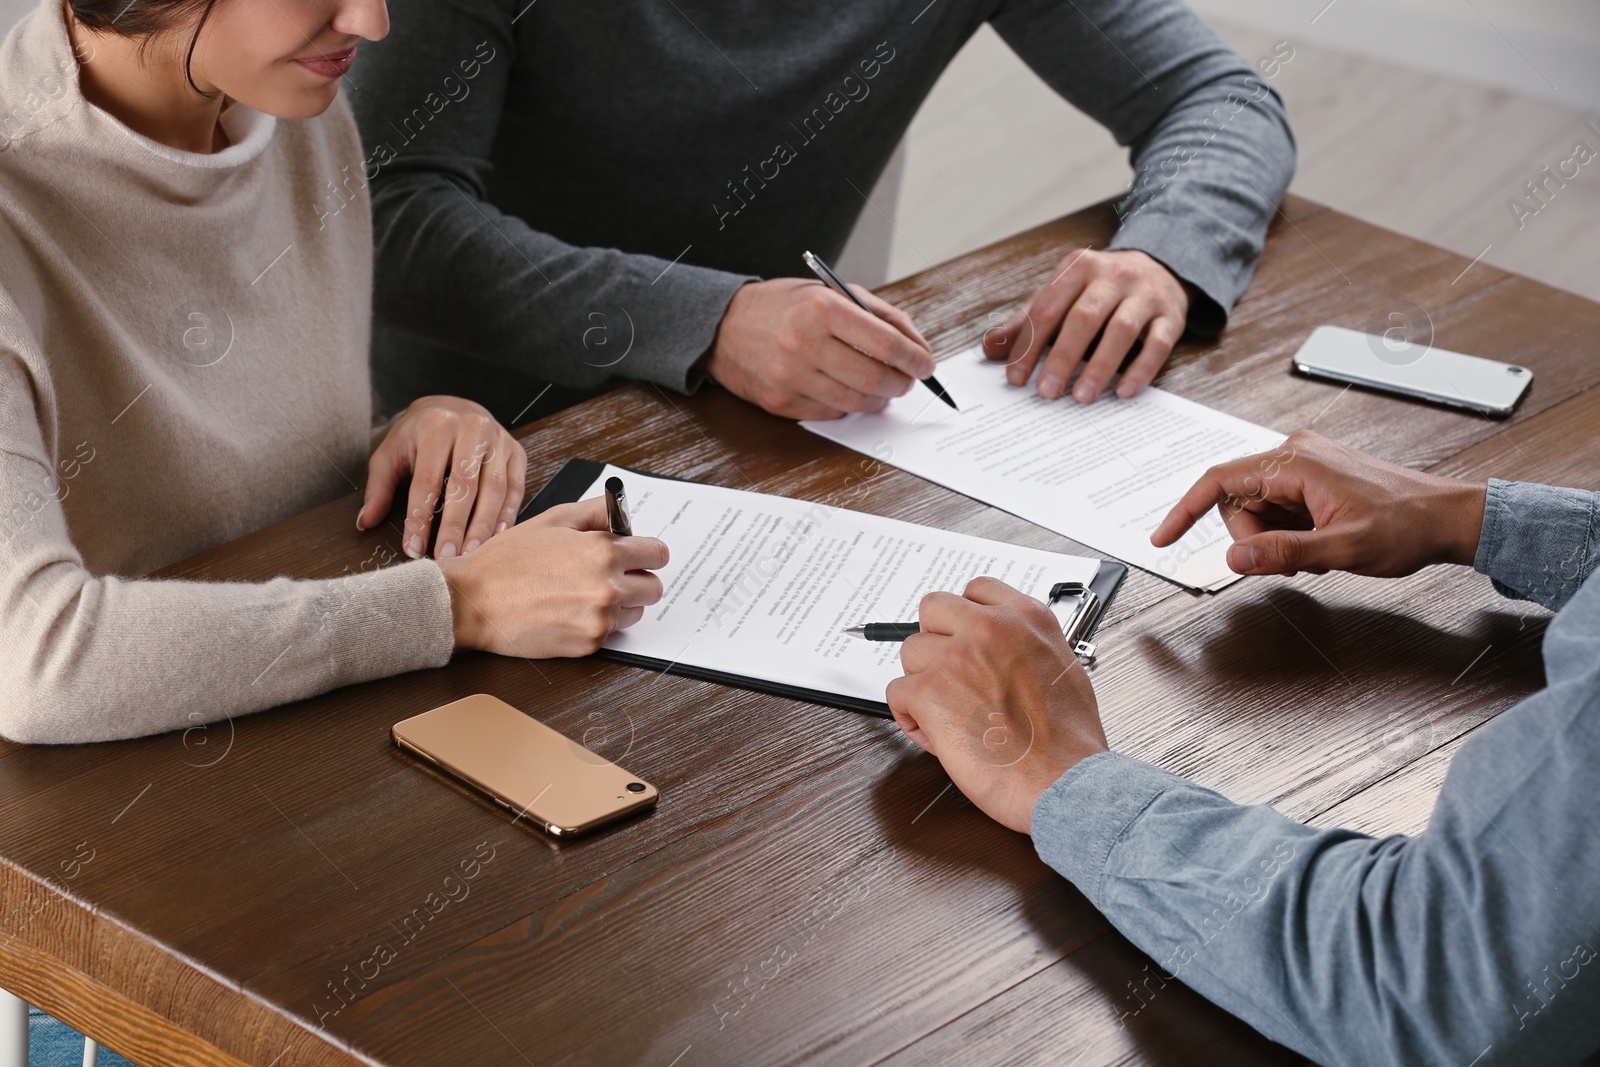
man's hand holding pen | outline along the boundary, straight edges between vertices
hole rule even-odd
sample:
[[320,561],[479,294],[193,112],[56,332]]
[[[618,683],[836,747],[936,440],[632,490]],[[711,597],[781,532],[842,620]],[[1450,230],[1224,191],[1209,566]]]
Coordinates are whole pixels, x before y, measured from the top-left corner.
[[814,280],[776,279],[745,284],[734,294],[702,368],[731,392],[773,413],[793,419],[837,418],[852,412],[881,412],[890,399],[907,394],[919,380],[934,374],[933,350],[904,312],[859,287],[851,287],[870,312]]
[[958,789],[991,817],[1018,832],[1028,833],[1034,807],[1042,792],[1079,760],[1108,749],[1093,689],[1076,654],[1068,645],[1057,616],[1046,605],[993,578],[977,578],[961,594],[933,593],[921,600],[919,633],[906,639],[900,651],[905,675],[890,682],[885,697],[897,722],[915,743],[937,757]]

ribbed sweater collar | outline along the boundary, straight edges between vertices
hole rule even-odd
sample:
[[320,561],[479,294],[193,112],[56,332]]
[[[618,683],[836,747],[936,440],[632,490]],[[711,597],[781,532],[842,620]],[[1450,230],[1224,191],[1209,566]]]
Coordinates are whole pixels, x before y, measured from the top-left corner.
[[62,120],[77,115],[97,133],[113,132],[160,159],[183,166],[206,170],[223,170],[243,166],[260,156],[272,141],[278,120],[230,99],[224,106],[220,121],[231,143],[225,150],[211,154],[180,151],[141,135],[83,97],[78,77],[78,64],[67,27],[65,5],[59,0],[41,0],[39,7],[14,28],[0,47],[0,152],[19,145]]

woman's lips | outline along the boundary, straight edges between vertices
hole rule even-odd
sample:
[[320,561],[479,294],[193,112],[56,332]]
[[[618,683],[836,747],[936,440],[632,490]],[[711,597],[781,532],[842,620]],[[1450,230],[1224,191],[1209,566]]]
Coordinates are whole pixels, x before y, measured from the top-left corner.
[[341,53],[323,55],[307,58],[298,58],[293,60],[316,74],[329,79],[337,79],[346,74],[353,64],[356,52],[355,47]]

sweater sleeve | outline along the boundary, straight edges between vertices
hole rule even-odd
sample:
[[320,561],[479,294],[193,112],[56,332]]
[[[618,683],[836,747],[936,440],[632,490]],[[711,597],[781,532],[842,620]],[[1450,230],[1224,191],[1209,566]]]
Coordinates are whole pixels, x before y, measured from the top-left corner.
[[387,569],[316,581],[279,578],[261,584],[134,579],[91,573],[71,539],[62,502],[72,485],[48,456],[27,374],[0,358],[0,648],[0,735],[23,743],[74,743],[135,737],[244,715],[318,694],[340,686],[448,662],[454,646],[450,602],[442,571],[431,561],[409,562]]
[[[1109,129],[1120,144],[1131,146],[1134,177],[1128,194],[1116,205],[1122,223],[1109,248],[1143,250],[1203,294],[1190,309],[1189,326],[1200,333],[1217,334],[1254,273],[1267,228],[1294,174],[1296,148],[1284,106],[1278,94],[1180,0],[1077,0],[1008,0],[991,20],[995,29],[1027,64],[1058,93]],[[1266,63],[1289,61],[1274,55]]]
[[[354,109],[376,174],[371,181],[376,251],[375,311],[386,321],[444,347],[499,364],[561,386],[591,389],[618,375],[689,392],[704,380],[691,366],[710,349],[727,304],[749,277],[608,248],[576,247],[502,212],[487,198],[484,183],[516,57],[515,19],[526,4],[501,0],[447,0],[395,21],[389,39],[362,47]],[[635,341],[624,361],[586,361],[571,341],[599,329],[592,309],[615,304],[629,309]],[[439,71],[460,75],[463,94],[449,102],[448,121],[432,122],[415,134],[411,111],[435,92]]]

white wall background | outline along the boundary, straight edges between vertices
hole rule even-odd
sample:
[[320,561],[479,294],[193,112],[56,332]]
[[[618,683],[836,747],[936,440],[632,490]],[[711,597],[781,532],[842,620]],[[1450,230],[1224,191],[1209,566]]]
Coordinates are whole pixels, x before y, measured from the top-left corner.
[[0,33],[7,31],[34,4],[29,0],[0,0]]
[[1580,108],[1600,109],[1600,5],[1593,0],[1226,0],[1190,0],[1202,14],[1304,40],[1469,81],[1498,86]]

